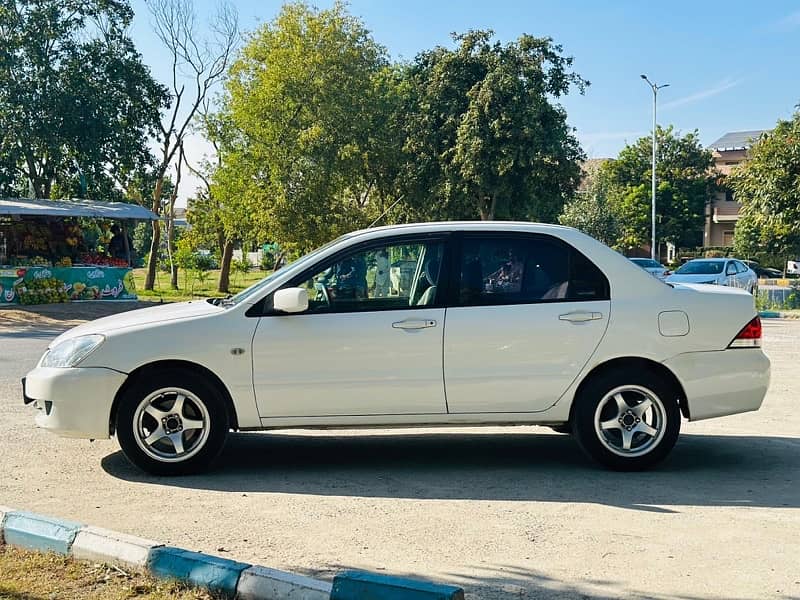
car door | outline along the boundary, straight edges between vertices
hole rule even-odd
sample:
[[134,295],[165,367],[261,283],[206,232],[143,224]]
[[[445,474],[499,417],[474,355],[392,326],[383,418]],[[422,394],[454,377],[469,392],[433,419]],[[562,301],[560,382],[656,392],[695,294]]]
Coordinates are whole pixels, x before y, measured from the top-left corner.
[[734,261],[727,261],[725,267],[725,285],[732,287],[739,287],[739,283],[737,277],[738,271]]
[[755,283],[754,279],[757,279],[746,264],[740,261],[735,261],[737,269],[737,277],[740,288],[749,290]]
[[445,312],[437,300],[445,240],[440,237],[432,239],[401,239],[358,247],[308,269],[283,287],[305,287],[309,294],[309,309],[301,314],[270,314],[268,301],[253,338],[253,381],[259,414],[262,418],[361,415],[437,414],[446,412],[444,396],[442,364],[442,340]]
[[591,261],[559,239],[541,235],[463,235],[456,263],[460,271],[451,302],[455,305],[448,309],[444,349],[446,393],[449,413],[538,412],[554,404],[578,375],[600,342],[608,325],[611,307],[608,280]]

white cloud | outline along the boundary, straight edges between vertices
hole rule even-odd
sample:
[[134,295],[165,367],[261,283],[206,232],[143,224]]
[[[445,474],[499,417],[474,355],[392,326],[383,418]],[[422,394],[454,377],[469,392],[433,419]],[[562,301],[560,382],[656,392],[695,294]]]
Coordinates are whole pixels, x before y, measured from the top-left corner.
[[745,80],[741,79],[734,79],[729,77],[718,82],[709,88],[662,104],[659,108],[668,109],[675,108],[700,101],[720,94],[741,84]]

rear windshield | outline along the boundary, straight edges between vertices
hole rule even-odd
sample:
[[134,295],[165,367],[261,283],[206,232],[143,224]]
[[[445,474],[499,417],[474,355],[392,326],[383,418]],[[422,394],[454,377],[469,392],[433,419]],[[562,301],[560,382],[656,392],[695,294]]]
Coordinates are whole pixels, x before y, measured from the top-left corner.
[[643,268],[660,268],[663,266],[656,261],[652,259],[631,259],[633,262]]
[[725,263],[722,261],[707,261],[697,260],[695,261],[690,261],[681,266],[676,272],[676,274],[721,274]]

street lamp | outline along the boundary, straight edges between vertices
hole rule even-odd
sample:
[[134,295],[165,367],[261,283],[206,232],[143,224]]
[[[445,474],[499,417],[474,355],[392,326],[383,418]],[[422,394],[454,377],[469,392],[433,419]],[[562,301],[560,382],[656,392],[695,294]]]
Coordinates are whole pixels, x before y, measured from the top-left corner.
[[658,90],[669,86],[669,84],[658,85],[650,81],[646,75],[642,73],[641,78],[651,87],[653,94],[653,118],[652,141],[652,169],[651,212],[652,225],[651,244],[651,258],[656,260],[656,164],[657,160],[656,155],[657,146],[656,131],[657,96]]

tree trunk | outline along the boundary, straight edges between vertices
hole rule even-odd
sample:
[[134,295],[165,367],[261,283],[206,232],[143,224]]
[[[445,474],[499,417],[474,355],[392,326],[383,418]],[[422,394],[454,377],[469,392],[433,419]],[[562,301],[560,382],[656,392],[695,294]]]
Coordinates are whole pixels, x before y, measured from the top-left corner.
[[150,252],[148,260],[144,289],[150,291],[154,289],[155,278],[160,244],[160,236],[161,230],[160,225],[160,221],[151,221],[153,231],[150,248]]
[[228,293],[230,284],[230,271],[232,259],[233,243],[231,240],[226,240],[224,246],[221,258],[220,272],[218,288],[218,291],[224,293]]
[[276,256],[273,268],[274,271],[279,269],[284,257],[284,252],[281,252]]
[[496,196],[491,198],[485,198],[480,201],[480,216],[482,221],[490,221],[494,220],[497,202]]
[[167,229],[166,233],[167,237],[167,247],[170,264],[170,273],[171,271],[170,285],[173,290],[178,290],[178,267],[173,258],[173,246],[172,248],[174,237],[174,214],[172,206],[170,206],[170,213],[167,219]]
[[[153,233],[147,267],[144,289],[148,291],[153,291],[154,287],[160,241],[160,221],[152,221]],[[157,215],[161,214],[160,207],[161,195],[163,187],[163,172],[157,178],[153,195],[152,211]]]

